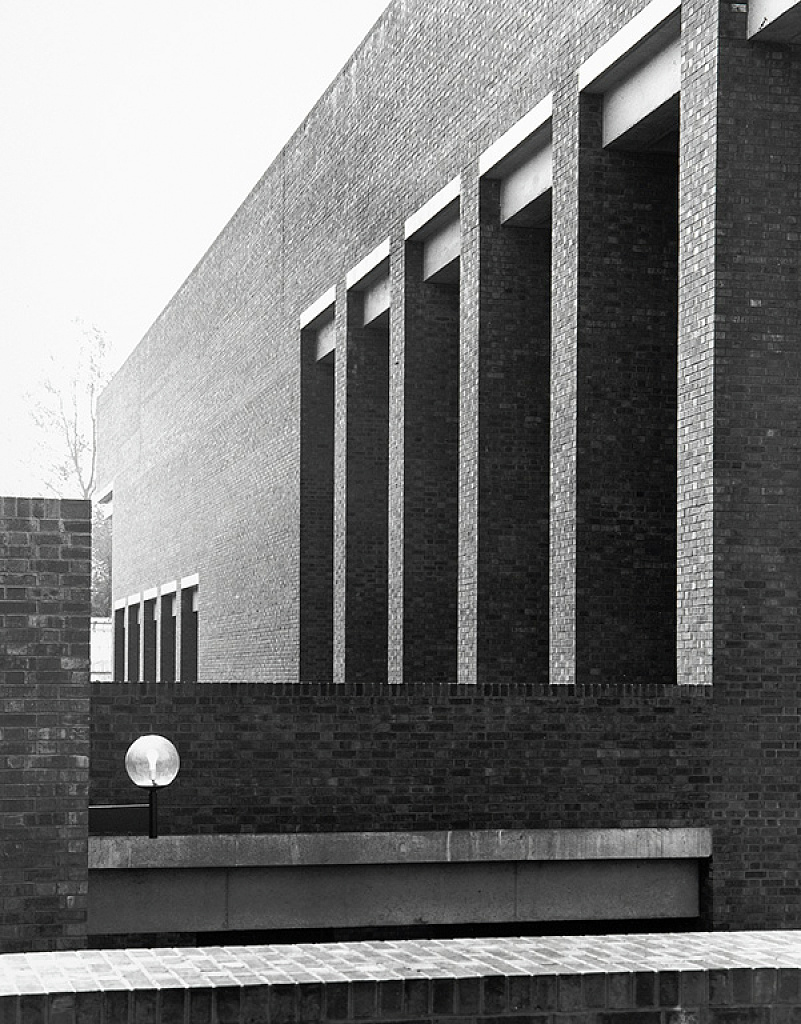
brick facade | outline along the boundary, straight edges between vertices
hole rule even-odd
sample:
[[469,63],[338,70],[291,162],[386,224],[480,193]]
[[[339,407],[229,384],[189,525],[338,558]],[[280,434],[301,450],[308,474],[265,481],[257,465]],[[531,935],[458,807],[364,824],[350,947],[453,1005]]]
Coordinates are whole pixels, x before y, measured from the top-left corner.
[[[101,400],[100,476],[115,492],[115,600],[120,600],[192,573],[202,576],[198,674],[204,679],[238,679],[282,681],[380,678],[386,662],[390,680],[544,679],[548,657],[551,681],[673,681],[669,559],[676,494],[670,471],[671,431],[647,416],[657,404],[668,422],[677,397],[642,372],[658,347],[654,336],[642,349],[638,372],[613,383],[620,362],[658,321],[670,332],[671,274],[656,276],[668,250],[656,242],[629,266],[627,259],[661,216],[675,236],[676,211],[655,170],[601,181],[592,164],[626,165],[579,134],[575,70],[646,5],[645,0],[623,0],[605,5],[428,3],[393,4],[136,350]],[[480,153],[553,91],[554,211],[537,226],[501,226],[477,191],[492,184],[476,174]],[[377,425],[363,419],[371,401],[348,351],[359,343],[348,327],[346,273],[387,237],[392,240],[388,408],[372,403]],[[421,242],[404,238],[404,221],[457,175],[462,180],[460,283],[424,282],[413,266]],[[339,363],[333,396],[313,391],[298,314],[335,287]],[[621,284],[606,300],[578,311],[597,258],[614,236]],[[604,506],[607,527],[596,531],[593,494],[623,454],[628,460],[617,497]],[[575,355],[592,321],[597,341],[586,344],[612,385],[592,401],[586,383],[597,375],[590,359]],[[629,419],[595,430],[595,418],[622,394],[633,403]],[[596,318],[614,311],[616,356]],[[623,564],[627,581],[608,602],[606,580]],[[596,208],[607,185],[618,197],[612,219]],[[650,431],[642,444],[626,442],[646,417]],[[617,537],[613,520],[623,509],[631,528]],[[361,480],[380,488],[387,472],[386,494],[369,497]],[[640,583],[644,575],[663,580],[660,595]],[[648,203],[625,194],[629,184],[646,190]],[[385,445],[387,465],[376,458],[372,444]],[[602,438],[610,443],[598,460],[592,453]],[[643,311],[628,318],[632,297]],[[654,620],[669,625],[654,637]],[[660,468],[641,474],[642,461]]]
[[74,948],[86,944],[87,878],[87,799],[89,780],[89,654],[91,507],[87,501],[4,497],[0,499],[0,705],[1,717],[0,802],[2,889],[0,896],[0,952]]
[[[115,596],[132,626],[146,622],[135,596],[168,583],[199,576],[199,676],[205,688],[98,689],[94,787],[107,798],[118,795],[111,767],[121,740],[146,727],[184,735],[189,761],[176,823],[197,829],[430,828],[663,823],[685,815],[716,829],[711,910],[719,927],[800,925],[793,847],[801,788],[797,763],[801,472],[798,385],[800,48],[748,38],[745,5],[728,0],[511,3],[412,0],[391,6],[128,361],[101,401],[100,476],[115,485]],[[498,176],[481,170],[487,151],[544,103],[548,109],[552,183],[535,217],[503,222]],[[604,145],[605,90],[651,54],[660,32],[675,32],[677,91],[659,113],[659,138],[640,132]],[[426,230],[408,228],[426,204],[457,180],[461,247],[456,273],[425,274]],[[360,294],[347,286],[349,271],[388,239],[389,323],[362,327]],[[302,312],[333,293],[336,351],[322,364]],[[609,43],[658,10],[663,21],[595,78],[588,71]],[[255,768],[234,773],[241,738]],[[144,662],[129,650],[128,676],[136,682]],[[211,798],[200,804],[199,763]]]

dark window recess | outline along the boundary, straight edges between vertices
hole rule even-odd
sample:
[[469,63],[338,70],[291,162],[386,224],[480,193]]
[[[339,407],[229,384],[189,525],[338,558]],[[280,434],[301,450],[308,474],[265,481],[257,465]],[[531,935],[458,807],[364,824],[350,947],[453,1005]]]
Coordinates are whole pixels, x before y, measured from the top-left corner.
[[158,623],[161,635],[160,656],[160,680],[164,682],[174,682],[176,677],[176,598],[174,594],[168,594],[160,597],[160,611]]
[[128,668],[127,679],[132,682],[140,680],[140,654],[139,650],[140,636],[139,604],[128,606],[128,646],[127,662]]
[[142,676],[145,681],[156,681],[156,640],[157,632],[156,599],[144,601],[143,638],[143,669]]
[[126,611],[124,607],[115,610],[114,617],[114,680],[121,681],[125,679],[125,636],[126,630],[125,617]]
[[181,681],[196,681],[198,674],[198,593],[197,587],[181,590]]

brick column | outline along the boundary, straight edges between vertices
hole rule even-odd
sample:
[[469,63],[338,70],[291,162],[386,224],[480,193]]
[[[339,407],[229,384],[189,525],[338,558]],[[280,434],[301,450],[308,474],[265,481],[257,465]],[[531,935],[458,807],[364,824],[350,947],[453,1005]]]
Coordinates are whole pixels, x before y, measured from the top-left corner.
[[462,325],[460,502],[460,680],[466,682],[515,681],[548,681],[548,538],[549,494],[550,224],[541,228],[504,226],[500,221],[500,181],[470,179],[463,174],[462,222]]
[[2,817],[2,888],[0,892],[0,952],[77,948],[85,945],[88,875],[89,658],[91,507],[88,501],[53,500],[0,497],[0,626],[4,643],[0,666],[0,701],[2,740],[0,763],[0,813]]
[[[797,893],[798,830],[801,819],[800,697],[801,655],[801,349],[799,345],[801,249],[801,147],[801,49],[748,41],[742,4],[699,4],[688,26],[695,37],[687,77],[704,104],[691,121],[685,143],[688,166],[682,196],[685,277],[683,354],[687,377],[683,393],[683,525],[680,551],[687,570],[682,596],[699,614],[696,634],[685,625],[682,656],[687,679],[713,680],[716,718],[711,819],[714,826],[713,913],[716,926],[731,928],[801,928],[801,903]],[[698,560],[698,586],[693,594],[688,565]],[[692,313],[700,331],[694,340],[689,330]],[[691,174],[690,161],[697,163],[699,178]]]
[[405,378],[405,304],[406,246],[401,227],[390,239],[390,285],[389,378],[388,511],[387,678],[389,683],[396,685],[404,682],[404,529],[405,517],[404,494],[405,465],[404,410]]
[[576,683],[575,619],[576,615],[576,471],[577,441],[576,426],[578,242],[577,194],[578,186],[578,100],[576,75],[558,82],[553,98],[552,299],[550,473],[550,617],[550,682],[558,684]]

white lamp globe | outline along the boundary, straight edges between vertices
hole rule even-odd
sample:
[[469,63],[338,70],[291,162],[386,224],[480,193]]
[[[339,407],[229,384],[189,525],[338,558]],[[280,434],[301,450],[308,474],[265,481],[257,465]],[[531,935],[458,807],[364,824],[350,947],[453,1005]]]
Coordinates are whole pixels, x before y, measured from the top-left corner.
[[180,767],[180,758],[173,743],[161,735],[149,734],[140,737],[131,744],[125,756],[125,768],[134,785],[148,789],[165,787],[175,779]]

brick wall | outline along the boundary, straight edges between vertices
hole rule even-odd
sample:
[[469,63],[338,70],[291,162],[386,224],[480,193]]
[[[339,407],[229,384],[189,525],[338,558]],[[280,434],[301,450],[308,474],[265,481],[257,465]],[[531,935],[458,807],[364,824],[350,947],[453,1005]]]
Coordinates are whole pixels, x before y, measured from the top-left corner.
[[129,743],[142,732],[157,731],[174,740],[182,759],[181,775],[163,797],[164,833],[199,833],[570,827],[628,827],[648,825],[704,825],[709,775],[708,692],[657,687],[589,687],[566,691],[526,685],[446,686],[423,684],[406,687],[346,685],[273,686],[266,684],[136,685],[101,683],[93,685],[92,715],[91,802],[129,802],[137,797],[123,770],[123,757]]
[[782,1024],[797,1020],[801,1003],[798,940],[789,932],[764,935],[635,935],[352,943],[191,949],[112,950],[45,957],[6,958],[0,977],[0,1005],[4,1018],[17,1024],[38,1024],[43,1020],[64,1022],[148,1020],[154,1024],[171,1024],[176,1021],[283,1024],[416,1021],[425,1024],[649,1024]]
[[2,881],[0,896],[0,952],[73,948],[86,944],[87,870],[87,797],[89,781],[89,648],[91,521],[89,502],[0,497],[0,747],[0,858]]
[[[797,823],[801,817],[801,765],[798,757],[800,649],[798,609],[801,602],[801,549],[799,543],[801,496],[801,423],[798,416],[801,355],[798,344],[801,203],[797,186],[801,169],[801,154],[795,140],[801,130],[801,49],[746,42],[745,13],[722,5],[719,63],[716,266],[716,334],[714,360],[715,427],[714,434],[714,680],[720,706],[716,727],[717,768],[726,782],[714,792],[713,820],[726,820],[729,826],[718,854],[723,884],[716,885],[716,897],[736,927],[781,927],[799,914],[795,877]],[[755,871],[761,873],[759,886],[752,884]]]
[[[209,680],[230,678],[233,653],[237,679],[281,681],[312,677],[301,663],[301,479],[299,313],[334,284],[340,287],[346,273],[387,236],[393,239],[392,258],[397,265],[404,220],[456,175],[474,171],[478,155],[567,76],[572,82],[579,63],[647,4],[645,0],[576,4],[563,0],[540,4],[416,0],[393,4],[155,324],[101,400],[100,478],[115,485],[115,599],[197,572],[201,575],[200,677]],[[403,613],[395,605],[420,606],[413,594],[388,593],[390,635],[407,651],[417,647],[416,638],[401,639]],[[401,495],[390,501],[389,576],[397,582]],[[448,654],[433,653],[456,678],[455,594],[447,599]],[[403,455],[405,419],[390,400],[390,449],[394,459]],[[499,539],[486,536],[485,573],[509,559]],[[436,497],[445,518],[455,520],[458,485],[454,473],[449,495]],[[434,662],[409,667],[411,677],[431,680]],[[569,541],[559,521],[555,536],[556,561],[564,562],[560,544]],[[308,656],[330,665],[329,651],[318,645]],[[405,351],[395,346],[390,364],[393,377],[405,369],[394,360]],[[558,254],[559,266],[573,272],[568,249]],[[395,287],[393,317],[403,309],[403,296]],[[448,590],[456,591],[455,566],[448,569]],[[570,630],[569,609],[554,628]],[[408,629],[426,632],[427,622],[409,622]],[[400,480],[390,466],[390,495]],[[514,678],[517,667],[505,665],[504,678]],[[507,614],[489,602],[487,615]]]

